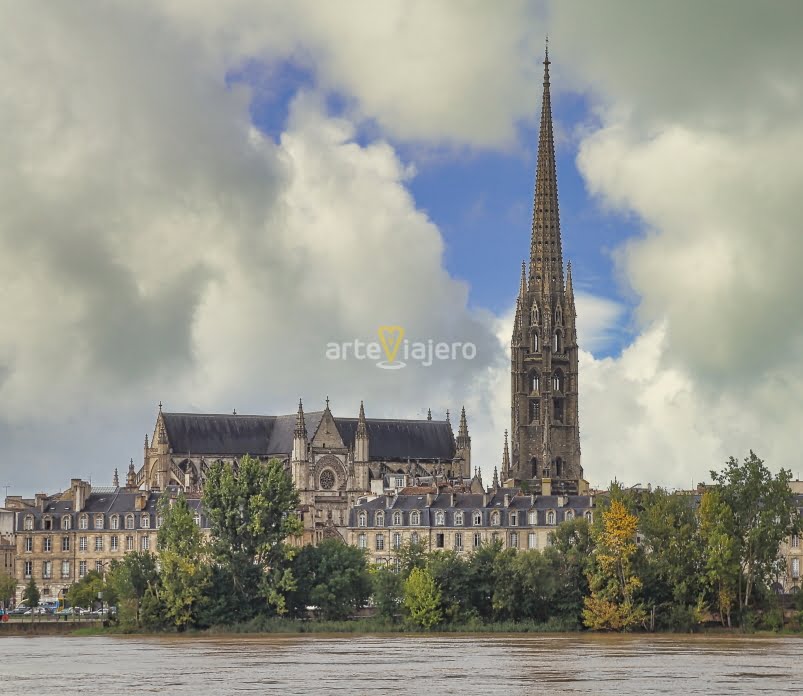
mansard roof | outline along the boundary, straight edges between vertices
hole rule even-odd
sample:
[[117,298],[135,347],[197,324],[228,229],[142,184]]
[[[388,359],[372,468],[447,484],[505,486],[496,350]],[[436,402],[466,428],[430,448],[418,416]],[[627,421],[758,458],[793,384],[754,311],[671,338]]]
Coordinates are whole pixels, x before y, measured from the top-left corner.
[[[292,452],[293,433],[297,414],[273,416],[173,413],[162,413],[169,442],[174,453],[206,455],[237,456],[248,454],[255,456],[288,455]],[[447,421],[366,419],[371,460],[437,459],[450,460],[455,456],[455,444],[451,426]],[[354,445],[358,418],[334,418],[335,422],[342,439],[349,447]],[[323,415],[321,411],[304,413],[309,442],[313,438]]]

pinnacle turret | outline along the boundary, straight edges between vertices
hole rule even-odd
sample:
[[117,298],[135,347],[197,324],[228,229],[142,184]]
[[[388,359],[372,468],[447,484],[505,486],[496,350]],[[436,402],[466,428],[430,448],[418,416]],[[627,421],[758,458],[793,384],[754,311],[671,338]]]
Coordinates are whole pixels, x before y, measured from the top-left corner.
[[465,407],[463,405],[461,412],[460,422],[459,424],[458,437],[463,437],[467,438],[468,436],[467,420],[466,417]]
[[504,443],[501,472],[502,470],[502,479],[507,480],[510,476],[510,460],[509,451],[508,436],[508,432],[509,431],[505,430],[504,437]]
[[115,467],[113,479],[113,486],[116,488],[120,487],[119,486],[119,475],[117,467]]
[[307,433],[303,409],[302,401],[303,400],[299,399],[298,409],[296,423],[294,432],[294,436],[304,438],[306,441]]
[[358,438],[368,438],[367,427],[363,401],[361,401],[360,406],[356,436]]

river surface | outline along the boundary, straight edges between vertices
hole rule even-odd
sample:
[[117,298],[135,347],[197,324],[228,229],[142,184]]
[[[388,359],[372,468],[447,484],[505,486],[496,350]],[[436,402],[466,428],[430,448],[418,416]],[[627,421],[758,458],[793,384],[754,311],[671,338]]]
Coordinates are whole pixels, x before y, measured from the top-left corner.
[[212,696],[243,693],[322,694],[414,694],[418,696],[489,694],[684,694],[802,693],[803,689],[803,639],[780,637],[537,635],[466,635],[406,636],[399,635],[365,636],[172,637],[166,638],[118,637],[0,637],[0,692],[3,696],[99,693],[108,696],[154,693]]

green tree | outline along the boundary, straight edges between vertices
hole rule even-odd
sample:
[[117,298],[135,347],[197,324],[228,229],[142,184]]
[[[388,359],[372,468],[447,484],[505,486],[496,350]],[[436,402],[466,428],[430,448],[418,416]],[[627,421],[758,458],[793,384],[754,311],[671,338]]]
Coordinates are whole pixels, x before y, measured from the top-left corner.
[[653,607],[656,620],[659,627],[678,629],[690,629],[700,620],[698,608],[705,590],[702,571],[703,563],[702,546],[693,498],[688,495],[667,492],[660,488],[642,495],[642,508],[639,518],[639,529],[643,539],[640,574],[644,582],[643,596],[647,605]]
[[38,606],[40,599],[40,592],[36,583],[32,577],[24,590],[22,597],[23,602],[30,608],[35,608]]
[[166,491],[159,499],[158,508],[163,520],[157,535],[157,546],[159,553],[161,585],[152,595],[154,600],[163,604],[165,620],[181,632],[196,622],[199,608],[198,603],[204,593],[206,573],[203,563],[203,541],[201,531],[194,520],[194,515],[182,492],[174,499]]
[[93,609],[98,600],[98,596],[104,592],[105,586],[103,576],[98,572],[93,570],[86,573],[86,575],[77,582],[72,584],[69,589],[67,595],[67,599],[71,606],[84,608]]
[[281,614],[286,611],[285,595],[295,587],[290,564],[295,550],[286,543],[287,538],[302,533],[301,524],[295,514],[299,501],[290,477],[279,460],[274,459],[265,464],[247,455],[240,460],[236,473],[229,464],[217,462],[208,470],[203,497],[204,510],[210,523],[212,535],[211,556],[228,577],[229,604],[237,613],[231,618],[243,620],[269,608]]
[[637,550],[635,540],[638,518],[626,508],[625,503],[619,498],[614,498],[608,509],[603,512],[601,524],[594,528],[593,535],[596,547],[588,578],[591,594],[584,599],[583,619],[586,626],[595,630],[629,630],[646,620],[646,612],[636,596],[643,583],[633,570],[633,559]]
[[453,551],[435,551],[427,555],[426,562],[426,567],[441,590],[444,618],[451,621],[458,620],[465,623],[476,615],[471,605],[470,567],[461,555]]
[[9,575],[3,572],[0,572],[0,603],[2,603],[5,608],[8,608],[11,599],[15,596],[17,584],[16,579]]
[[[518,552],[509,549],[500,553],[493,604],[497,617],[516,620],[530,620],[544,622],[548,620],[553,613],[558,584],[557,575],[549,559],[539,551],[533,550]],[[507,566],[504,561],[507,555],[509,559]]]
[[373,601],[379,616],[387,620],[396,622],[403,600],[403,579],[401,574],[385,566],[373,565],[370,569]]
[[428,630],[441,622],[443,617],[441,606],[441,592],[428,570],[420,568],[413,568],[409,576],[404,582],[404,606],[412,623]]
[[426,567],[427,563],[428,546],[426,542],[422,541],[409,541],[394,550],[394,555],[397,562],[399,571],[405,580],[415,568],[422,569]]
[[[142,602],[148,590],[155,591],[159,585],[159,577],[157,562],[155,555],[149,552],[135,552],[125,554],[124,559],[112,561],[107,577],[106,585],[107,591],[117,596],[118,616],[123,625],[142,626],[141,613]],[[111,595],[107,601],[112,602]]]
[[470,557],[469,564],[470,607],[477,616],[484,620],[489,621],[493,618],[493,599],[496,588],[497,560],[502,550],[502,542],[499,540],[481,545]]
[[782,469],[775,477],[753,451],[740,463],[732,456],[721,472],[710,472],[719,492],[722,502],[729,507],[733,516],[733,532],[738,544],[738,558],[741,572],[738,579],[737,596],[740,610],[749,608],[756,585],[767,587],[776,574],[780,545],[784,539],[799,530],[799,522],[794,498],[789,487],[792,472]]
[[589,524],[584,518],[576,518],[559,525],[551,535],[551,545],[544,550],[543,554],[552,567],[555,579],[555,591],[552,603],[552,614],[571,624],[580,625],[584,599],[590,592],[586,572],[594,547]]
[[371,584],[364,551],[335,539],[328,539],[316,546],[305,546],[293,560],[293,573],[296,578],[297,587],[288,597],[289,608],[297,615],[304,615],[307,606],[316,606],[319,616],[328,620],[346,619],[364,605],[371,593]]
[[703,494],[698,512],[703,558],[703,578],[711,603],[718,611],[722,625],[731,626],[731,612],[737,597],[740,574],[740,542],[736,535],[734,518],[732,510],[724,501],[719,490],[715,488],[708,490]]

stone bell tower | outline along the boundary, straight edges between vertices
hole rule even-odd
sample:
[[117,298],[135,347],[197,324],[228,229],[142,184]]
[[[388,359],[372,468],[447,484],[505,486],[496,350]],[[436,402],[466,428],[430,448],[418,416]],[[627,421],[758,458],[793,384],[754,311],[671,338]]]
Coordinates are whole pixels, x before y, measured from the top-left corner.
[[529,270],[523,261],[511,345],[511,473],[514,478],[548,480],[555,483],[578,481],[584,477],[580,457],[578,406],[578,350],[575,319],[576,315],[570,263],[564,276],[557,188],[556,166],[550,96],[548,51],[544,63],[544,80],[535,187]]

